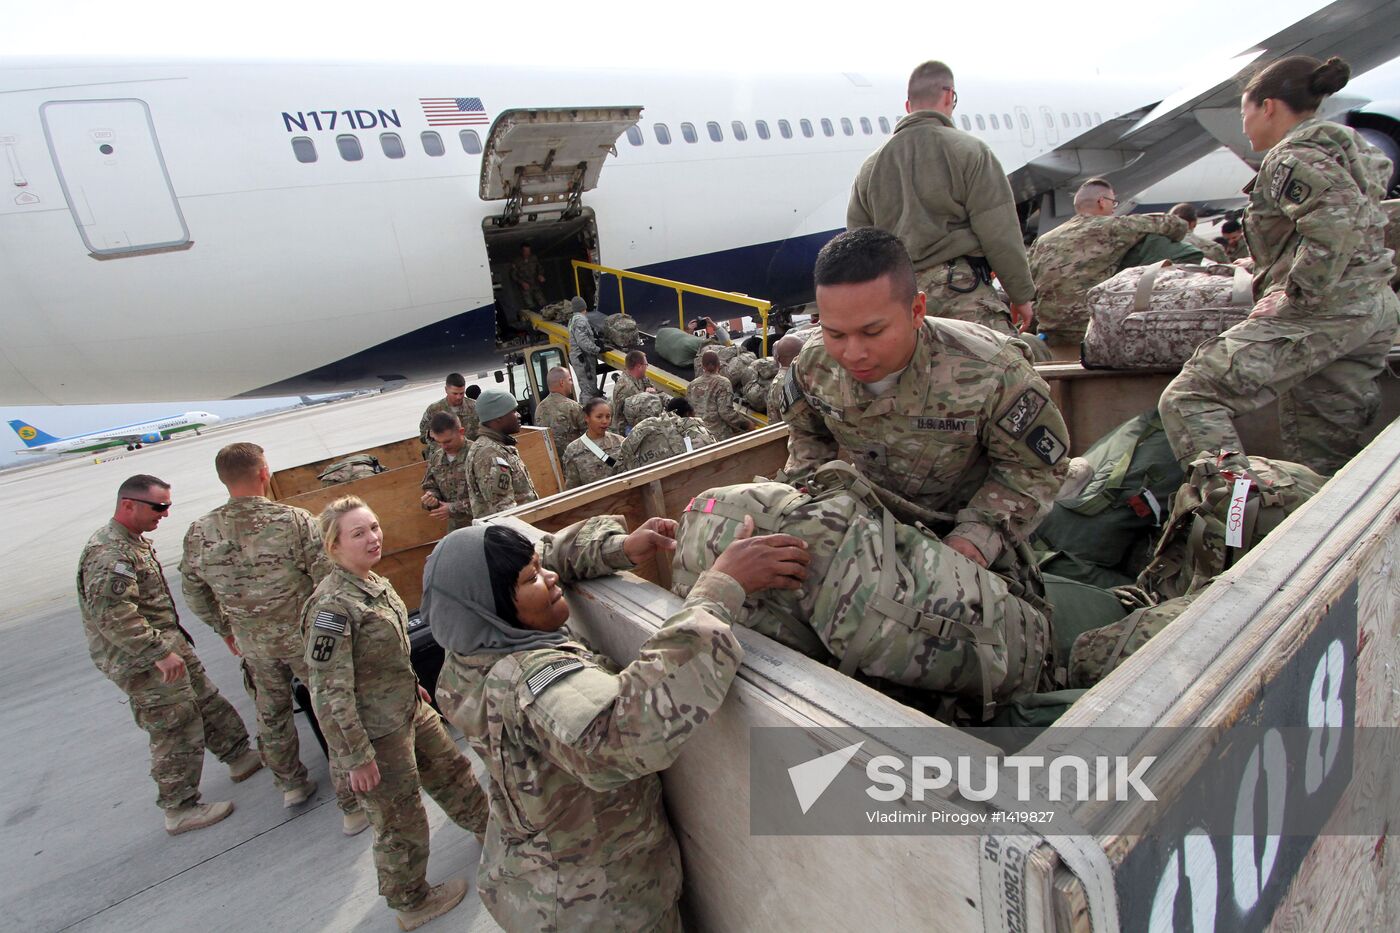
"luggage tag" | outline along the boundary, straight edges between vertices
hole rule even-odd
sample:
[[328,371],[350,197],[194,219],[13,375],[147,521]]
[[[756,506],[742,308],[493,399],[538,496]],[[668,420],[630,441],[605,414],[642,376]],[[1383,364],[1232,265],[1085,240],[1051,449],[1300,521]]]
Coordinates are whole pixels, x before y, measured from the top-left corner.
[[1248,496],[1252,481],[1249,476],[1234,478],[1226,520],[1225,541],[1227,547],[1240,548],[1244,547],[1243,536],[1243,527]]

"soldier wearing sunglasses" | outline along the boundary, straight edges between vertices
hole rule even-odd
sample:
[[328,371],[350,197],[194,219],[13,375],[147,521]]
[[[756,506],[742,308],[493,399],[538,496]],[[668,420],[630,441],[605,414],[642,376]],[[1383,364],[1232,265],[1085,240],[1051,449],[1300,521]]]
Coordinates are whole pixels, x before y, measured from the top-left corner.
[[228,765],[233,782],[243,781],[263,766],[258,752],[249,746],[249,736],[242,719],[209,679],[178,619],[173,600],[153,546],[143,534],[154,530],[171,508],[170,485],[152,475],[135,475],[120,486],[113,518],[92,536],[83,550],[77,576],[78,596],[90,653],[95,665],[128,695],[134,720],[149,736],[152,776],[158,787],[157,803],[165,813],[165,830],[173,836],[220,822],[232,812],[233,802],[201,803],[199,788],[205,747]]

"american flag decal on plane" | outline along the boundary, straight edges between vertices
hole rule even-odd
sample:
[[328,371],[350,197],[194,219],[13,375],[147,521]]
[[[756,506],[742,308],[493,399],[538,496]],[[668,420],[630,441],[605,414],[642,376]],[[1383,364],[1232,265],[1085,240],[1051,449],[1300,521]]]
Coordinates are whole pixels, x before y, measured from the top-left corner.
[[455,98],[419,98],[428,126],[470,125],[487,123],[488,119],[480,97],[457,97]]

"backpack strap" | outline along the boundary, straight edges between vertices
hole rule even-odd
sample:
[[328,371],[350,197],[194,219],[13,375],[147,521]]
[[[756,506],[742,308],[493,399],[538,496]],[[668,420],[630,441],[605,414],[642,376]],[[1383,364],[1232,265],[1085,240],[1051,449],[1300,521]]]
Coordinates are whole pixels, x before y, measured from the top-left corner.
[[1132,636],[1141,624],[1143,614],[1139,613],[1133,621],[1118,638],[1106,662],[1107,671],[1115,670]]
[[883,620],[889,613],[891,607],[899,608],[901,616],[909,610],[899,605],[893,598],[898,583],[894,520],[889,510],[883,510],[881,522],[882,548],[885,559],[882,563],[875,596],[868,605],[868,610],[843,654],[839,668],[840,672],[848,677],[854,674],[865,651],[874,638]]

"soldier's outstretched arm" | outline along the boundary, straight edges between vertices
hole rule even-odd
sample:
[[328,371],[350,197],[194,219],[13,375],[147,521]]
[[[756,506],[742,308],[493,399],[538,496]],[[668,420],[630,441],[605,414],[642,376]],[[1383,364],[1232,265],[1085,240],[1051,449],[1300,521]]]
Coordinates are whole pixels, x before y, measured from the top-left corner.
[[1359,244],[1358,226],[1367,200],[1350,176],[1339,164],[1318,153],[1294,156],[1287,185],[1280,200],[1281,209],[1295,225],[1301,239],[1286,277],[1285,292],[1290,304],[1302,310],[1319,311],[1325,308],[1331,292],[1339,282]]
[[838,446],[834,437],[827,428],[824,418],[812,405],[802,390],[794,364],[784,385],[782,400],[783,404],[782,418],[789,428],[788,459],[783,470],[786,482],[797,485],[819,466],[837,458]]
[[559,575],[561,584],[605,576],[621,570],[631,570],[635,565],[625,552],[627,533],[621,515],[600,515],[575,523],[551,535],[545,536],[536,546],[543,566]]
[[373,746],[358,716],[354,687],[353,636],[349,608],[333,600],[310,600],[303,611],[302,629],[306,634],[305,658],[308,670],[308,687],[312,694],[319,723],[333,761],[337,767],[349,770],[362,766],[375,759]]
[[997,389],[989,396],[980,432],[991,464],[986,480],[954,518],[959,522],[951,534],[971,540],[990,562],[995,560],[1004,547],[1023,539],[1033,530],[1035,518],[1042,505],[1052,502],[1062,483],[1068,464],[1069,436],[1062,416],[1051,398],[1049,388],[1020,352],[1010,345],[1002,351],[1003,359]]
[[202,537],[197,530],[197,525],[191,525],[184,538],[182,559],[179,567],[181,574],[183,595],[190,610],[222,638],[228,638],[232,633],[219,608],[216,594],[200,574],[198,565],[202,544]]
[[1163,213],[1149,213],[1119,216],[1116,220],[1126,225],[1140,238],[1152,234],[1161,235],[1179,243],[1191,230],[1185,221],[1174,215]]

